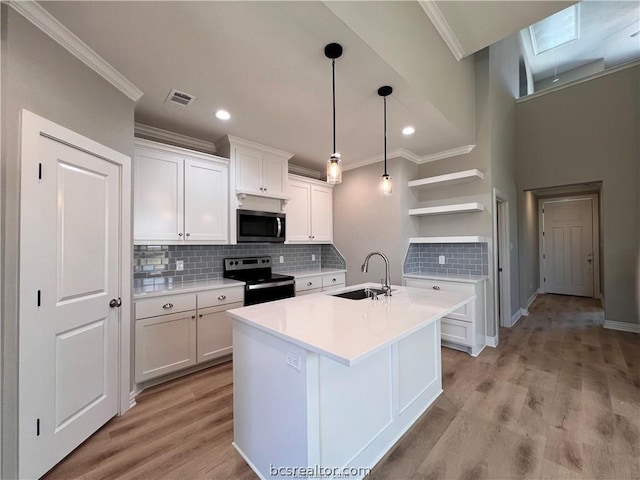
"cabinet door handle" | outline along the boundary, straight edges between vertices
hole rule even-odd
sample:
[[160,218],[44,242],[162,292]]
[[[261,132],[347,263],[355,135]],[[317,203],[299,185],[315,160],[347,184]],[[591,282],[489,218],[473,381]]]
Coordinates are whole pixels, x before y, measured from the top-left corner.
[[165,309],[169,309],[173,308],[174,305],[171,303],[168,303],[164,304],[162,308]]
[[226,295],[220,295],[218,298],[218,300],[224,300],[226,299]]
[[313,282],[307,282],[307,286],[312,286],[313,284]]
[[202,318],[203,316],[203,314],[199,314],[199,318]]
[[440,286],[436,285],[435,284],[432,288],[435,290],[440,290]]
[[182,237],[183,235],[183,233],[178,233],[178,236]]
[[195,319],[196,317],[197,316],[193,315],[192,314],[191,319]]
[[333,277],[332,282],[336,282],[337,280],[338,279],[334,278]]
[[189,235],[190,237],[190,233],[186,233],[187,238]]

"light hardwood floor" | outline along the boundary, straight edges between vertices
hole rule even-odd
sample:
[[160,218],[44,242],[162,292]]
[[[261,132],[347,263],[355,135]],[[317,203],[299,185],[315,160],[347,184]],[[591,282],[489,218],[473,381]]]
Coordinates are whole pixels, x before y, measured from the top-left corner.
[[[533,304],[530,317],[523,317],[513,329],[500,329],[500,345],[497,349],[488,348],[477,358],[449,349],[443,349],[444,393],[371,473],[370,480],[439,479],[640,479],[640,335],[602,329],[603,316],[598,300],[542,294]],[[232,447],[232,364],[223,364],[145,391],[137,399],[138,405],[122,417],[115,418],[48,473],[46,479],[257,479]]]

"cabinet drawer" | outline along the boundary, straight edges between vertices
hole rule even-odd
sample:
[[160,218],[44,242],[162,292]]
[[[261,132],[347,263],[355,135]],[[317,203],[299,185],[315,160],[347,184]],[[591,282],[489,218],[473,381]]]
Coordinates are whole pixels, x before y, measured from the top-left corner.
[[319,293],[323,291],[323,289],[321,288],[315,288],[313,289],[304,290],[300,291],[296,291],[296,296],[300,296],[305,295]]
[[324,288],[342,285],[342,287],[345,283],[345,273],[336,273],[334,274],[330,274],[322,276],[322,287]]
[[231,303],[244,302],[244,287],[234,287],[203,292],[197,294],[197,305],[199,309],[208,307],[212,307],[220,305],[225,305]]
[[299,279],[296,279],[296,293],[308,290],[317,289],[322,288],[322,276],[315,276],[313,277],[307,277]]
[[135,319],[139,319],[162,315],[182,312],[196,309],[196,294],[181,294],[179,295],[172,295],[139,300],[135,301]]
[[472,323],[466,322],[444,317],[441,321],[441,339],[447,341],[454,343],[467,346],[473,346],[473,338]]
[[[411,287],[431,289],[439,291],[445,291],[460,292],[474,294],[475,292],[475,285],[467,283],[459,283],[447,281],[408,278],[406,278],[406,287]],[[472,321],[470,309],[471,309],[471,303],[467,303],[467,304],[454,311],[446,316],[458,320],[471,322]]]

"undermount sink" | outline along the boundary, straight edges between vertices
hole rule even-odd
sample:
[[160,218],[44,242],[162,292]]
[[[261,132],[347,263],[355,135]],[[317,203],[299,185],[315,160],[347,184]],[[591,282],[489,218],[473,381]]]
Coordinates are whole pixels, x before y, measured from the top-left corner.
[[382,294],[385,292],[381,289],[373,288],[365,288],[341,293],[331,295],[334,296],[354,300],[360,300],[370,298],[375,294]]

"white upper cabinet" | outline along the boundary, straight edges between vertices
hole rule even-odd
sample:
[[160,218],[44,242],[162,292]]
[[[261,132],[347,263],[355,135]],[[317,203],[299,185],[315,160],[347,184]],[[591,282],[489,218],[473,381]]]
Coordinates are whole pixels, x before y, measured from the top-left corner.
[[179,240],[178,234],[183,231],[184,214],[183,193],[184,181],[183,158],[153,149],[140,149],[136,148],[134,166],[134,239],[144,239],[166,241]]
[[287,152],[246,140],[231,136],[226,136],[216,144],[220,155],[228,155],[231,161],[232,175],[235,170],[235,193],[241,195],[249,195],[274,198],[278,199],[287,198],[288,161],[293,155]]
[[152,242],[166,244],[203,243],[228,243],[228,198],[229,168],[227,159],[149,141],[136,139],[134,166],[134,242],[141,244]]
[[228,212],[228,166],[196,159],[185,158],[184,164],[185,180],[184,203],[184,230],[188,241],[216,241],[227,242]]
[[332,187],[322,182],[293,175],[289,175],[289,194],[291,198],[286,208],[287,230],[287,242],[292,243],[331,243],[333,238]]

